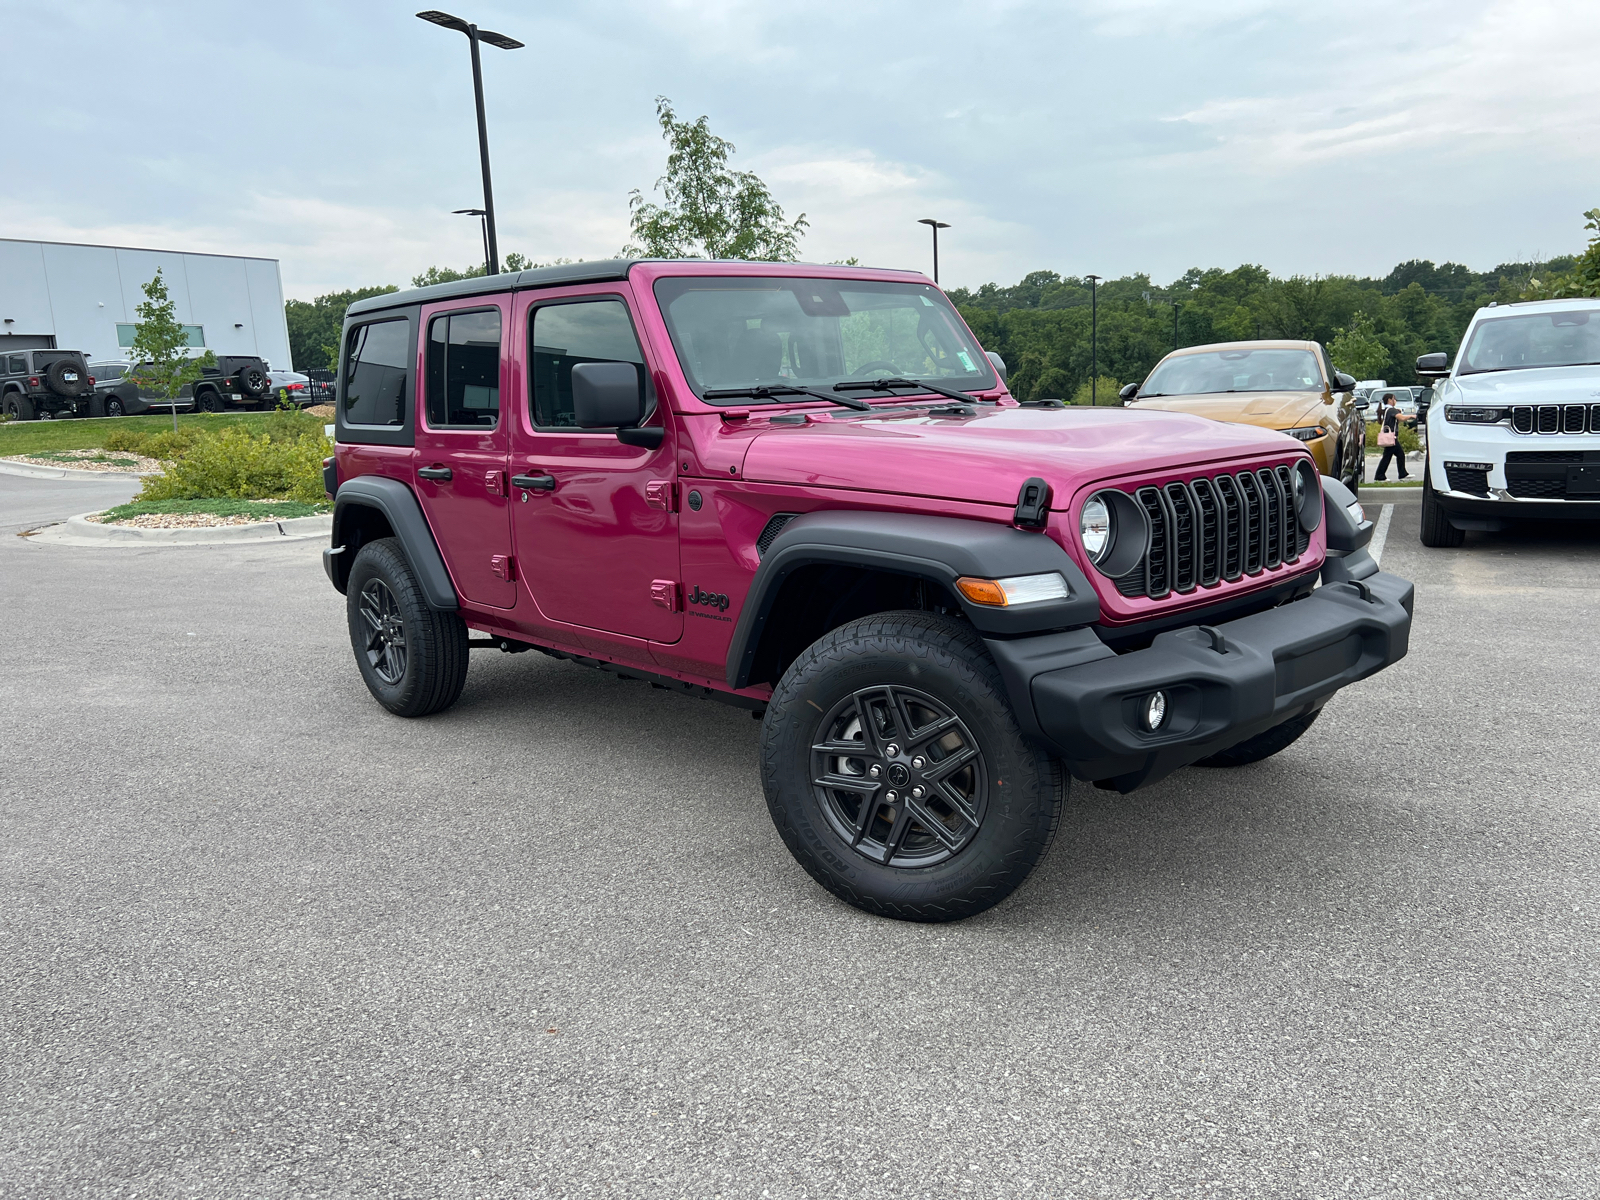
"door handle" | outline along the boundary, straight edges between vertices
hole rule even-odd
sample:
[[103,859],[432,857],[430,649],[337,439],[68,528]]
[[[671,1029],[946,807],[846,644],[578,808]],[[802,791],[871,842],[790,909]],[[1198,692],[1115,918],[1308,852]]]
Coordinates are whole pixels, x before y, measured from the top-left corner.
[[453,477],[452,469],[447,467],[429,467],[418,469],[417,473],[420,478],[435,481],[450,481]]
[[519,488],[546,491],[555,491],[556,479],[550,475],[514,475],[510,481],[512,485]]

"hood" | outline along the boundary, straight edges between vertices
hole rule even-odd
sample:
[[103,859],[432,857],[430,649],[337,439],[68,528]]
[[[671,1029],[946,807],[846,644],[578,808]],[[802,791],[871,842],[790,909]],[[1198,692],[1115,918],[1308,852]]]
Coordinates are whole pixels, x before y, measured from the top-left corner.
[[1600,366],[1591,365],[1479,373],[1452,378],[1449,389],[1469,403],[1499,404],[1600,403]]
[[873,491],[1014,506],[1022,483],[1035,475],[1052,484],[1055,508],[1064,508],[1078,488],[1140,472],[1172,470],[1265,454],[1291,455],[1303,448],[1284,436],[1239,425],[1228,425],[1186,414],[1116,408],[1048,410],[1008,407],[980,410],[971,417],[938,417],[920,413],[819,417],[803,425],[773,425],[752,419],[745,432],[750,439],[741,472],[745,481]]
[[1217,393],[1136,401],[1131,407],[1188,413],[1218,421],[1251,425],[1272,429],[1283,429],[1317,423],[1314,415],[1326,405],[1324,392],[1280,392]]

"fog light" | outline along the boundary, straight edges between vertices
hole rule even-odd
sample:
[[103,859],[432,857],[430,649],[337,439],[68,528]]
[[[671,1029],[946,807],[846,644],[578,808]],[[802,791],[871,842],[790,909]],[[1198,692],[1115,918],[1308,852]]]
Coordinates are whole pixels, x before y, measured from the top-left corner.
[[1145,700],[1143,708],[1143,722],[1147,731],[1156,731],[1163,725],[1167,712],[1167,700],[1163,691],[1156,691]]

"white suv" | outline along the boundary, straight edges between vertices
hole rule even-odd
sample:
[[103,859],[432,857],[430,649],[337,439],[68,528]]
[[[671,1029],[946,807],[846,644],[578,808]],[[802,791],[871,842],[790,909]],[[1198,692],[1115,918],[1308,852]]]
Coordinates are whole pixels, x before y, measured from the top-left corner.
[[1435,384],[1426,414],[1428,459],[1424,479],[1421,539],[1428,546],[1460,546],[1466,530],[1502,530],[1514,518],[1600,519],[1600,299],[1569,299],[1480,308],[1469,325],[1453,369],[1442,352],[1417,359],[1418,376]]

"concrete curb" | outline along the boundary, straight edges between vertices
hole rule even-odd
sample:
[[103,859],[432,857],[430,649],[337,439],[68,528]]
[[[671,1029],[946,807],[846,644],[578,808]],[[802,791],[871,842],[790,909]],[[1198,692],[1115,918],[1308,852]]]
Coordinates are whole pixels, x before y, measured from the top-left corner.
[[127,480],[141,479],[146,477],[143,473],[103,471],[93,471],[80,469],[47,467],[34,464],[0,460],[0,473],[27,477],[82,481],[90,481],[98,479]]
[[91,513],[70,517],[65,523],[48,526],[28,535],[29,541],[43,544],[122,548],[141,546],[211,545],[237,543],[265,543],[331,538],[332,514],[326,514],[246,525],[160,530],[96,524],[86,519]]

